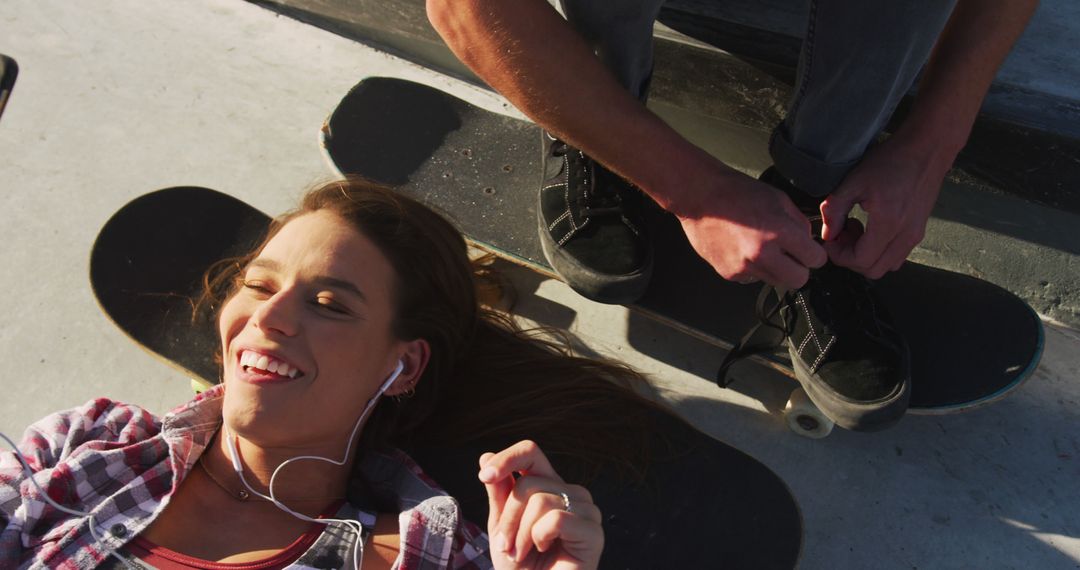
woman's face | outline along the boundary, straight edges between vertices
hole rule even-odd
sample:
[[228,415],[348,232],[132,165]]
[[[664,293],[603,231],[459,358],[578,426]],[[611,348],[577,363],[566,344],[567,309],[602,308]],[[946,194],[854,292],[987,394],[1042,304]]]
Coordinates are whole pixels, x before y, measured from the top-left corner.
[[219,324],[223,347],[225,394],[223,415],[229,428],[251,442],[268,446],[342,448],[362,410],[403,357],[412,369],[398,378],[387,394],[401,393],[417,376],[425,358],[416,355],[420,341],[404,342],[391,335],[393,268],[376,246],[333,212],[319,211],[299,216],[286,224],[240,275],[241,284],[236,294],[222,308]]

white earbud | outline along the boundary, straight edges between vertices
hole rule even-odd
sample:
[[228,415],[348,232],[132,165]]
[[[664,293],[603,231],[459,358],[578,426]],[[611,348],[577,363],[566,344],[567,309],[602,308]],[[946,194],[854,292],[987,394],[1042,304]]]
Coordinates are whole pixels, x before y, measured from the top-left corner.
[[404,363],[402,359],[399,359],[398,363],[395,369],[379,389],[372,400],[375,401],[396,381],[404,369]]

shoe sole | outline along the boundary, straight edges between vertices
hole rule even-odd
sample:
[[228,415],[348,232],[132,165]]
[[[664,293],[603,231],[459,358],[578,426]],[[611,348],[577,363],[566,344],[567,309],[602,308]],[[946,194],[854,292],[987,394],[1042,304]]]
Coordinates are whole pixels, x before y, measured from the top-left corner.
[[537,207],[538,231],[544,256],[553,269],[567,285],[582,296],[594,301],[607,304],[630,304],[641,298],[647,289],[652,272],[653,261],[651,251],[647,256],[645,265],[639,270],[629,274],[617,275],[598,274],[566,253],[554,242],[549,233],[541,212]]
[[907,372],[897,391],[883,398],[869,402],[853,401],[835,392],[816,374],[811,373],[789,344],[789,351],[795,375],[811,400],[822,412],[839,426],[852,431],[879,431],[893,426],[902,418],[908,407],[910,399],[910,356],[905,348],[903,356],[903,368]]

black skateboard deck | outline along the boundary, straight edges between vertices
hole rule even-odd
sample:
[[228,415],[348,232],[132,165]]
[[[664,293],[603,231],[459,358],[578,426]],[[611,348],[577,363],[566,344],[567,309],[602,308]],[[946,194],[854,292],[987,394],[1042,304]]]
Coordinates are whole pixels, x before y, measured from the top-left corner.
[[[454,219],[473,245],[548,275],[555,276],[543,256],[537,231],[535,207],[540,180],[540,131],[534,124],[480,108],[437,89],[401,79],[373,77],[361,81],[347,94],[323,126],[323,147],[334,168],[342,175],[354,174],[400,187],[401,191],[432,205]],[[911,413],[948,413],[976,407],[1004,397],[1032,374],[1041,356],[1043,337],[1042,321],[1021,299],[994,284],[966,275],[909,262],[878,282],[878,292],[910,345],[912,374]],[[730,349],[758,321],[754,308],[760,286],[741,286],[721,279],[691,248],[675,218],[654,206],[646,210],[656,255],[652,283],[642,299],[632,309],[721,348]],[[753,357],[759,362],[794,377],[786,348]]]
[[[788,569],[796,566],[801,553],[802,523],[797,504],[786,485],[765,466],[741,452],[699,432],[670,413],[652,411],[656,452],[641,484],[606,467],[587,485],[604,514],[606,542],[601,568],[709,568]],[[200,293],[203,273],[216,261],[248,252],[264,235],[271,218],[238,199],[203,187],[175,187],[152,192],[125,205],[105,225],[94,242],[90,265],[91,288],[104,312],[129,338],[174,366],[211,384],[217,382],[218,368],[212,356],[219,340],[213,321],[192,319],[193,303]],[[450,447],[426,447],[421,443],[406,451],[460,503],[467,518],[482,525],[487,519],[487,499],[476,477],[476,459],[484,452],[503,448],[514,442],[487,439]],[[566,474],[582,467],[565,457],[551,457],[556,468]]]

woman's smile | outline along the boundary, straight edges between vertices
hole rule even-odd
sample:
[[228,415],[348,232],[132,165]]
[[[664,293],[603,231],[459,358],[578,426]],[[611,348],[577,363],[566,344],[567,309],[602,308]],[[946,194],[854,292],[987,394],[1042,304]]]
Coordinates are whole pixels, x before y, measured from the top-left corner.
[[257,384],[270,383],[281,383],[290,381],[304,376],[302,370],[274,354],[270,352],[250,349],[239,350],[237,378],[241,380]]
[[241,365],[247,370],[251,371],[252,369],[274,373],[291,378],[296,378],[299,369],[271,355],[264,354],[251,350],[244,350],[241,354],[240,361]]

